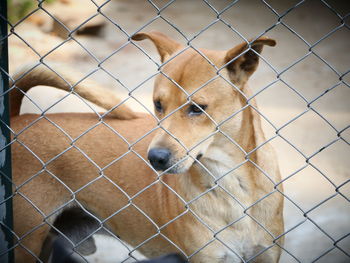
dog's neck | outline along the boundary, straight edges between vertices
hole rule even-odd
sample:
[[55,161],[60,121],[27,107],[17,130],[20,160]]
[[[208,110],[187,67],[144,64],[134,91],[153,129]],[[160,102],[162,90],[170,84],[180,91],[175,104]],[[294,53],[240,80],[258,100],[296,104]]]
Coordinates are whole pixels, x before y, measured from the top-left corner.
[[[255,181],[251,178],[255,176],[251,166],[246,159],[246,154],[238,147],[223,135],[218,133],[201,159],[194,164],[187,173],[176,177],[177,191],[184,200],[190,204],[189,207],[213,229],[218,230],[238,218],[242,213],[242,208],[236,203],[244,201],[243,205],[247,206],[252,203],[255,195],[250,189],[255,189],[251,184]],[[246,152],[255,147],[254,126],[254,117],[248,108],[247,112],[242,115],[240,128],[231,134],[226,129],[226,135],[231,137]],[[214,222],[212,219],[213,211],[215,211],[216,216]]]
[[[256,154],[247,154],[251,151],[256,148],[257,144],[256,131],[255,133],[256,125],[260,126],[260,118],[251,107],[248,107],[238,114],[224,125],[220,126],[220,131],[214,136],[214,140],[209,146],[201,162],[209,167],[215,166],[212,172],[215,177],[221,176],[247,160],[247,158],[256,161]],[[244,85],[242,89],[243,93],[247,94],[248,97],[251,96],[251,92],[248,86]],[[245,107],[246,103],[243,97],[241,97],[241,108]],[[250,102],[256,107],[255,101],[253,100]]]
[[239,169],[240,166],[246,165],[247,159],[257,162],[255,153],[248,156],[245,154],[256,148],[256,141],[254,127],[260,120],[254,114],[253,110],[249,107],[242,112],[241,118],[233,120],[236,127],[239,126],[238,129],[230,127],[229,123],[222,132],[214,136],[214,140],[209,146],[206,152],[200,160],[200,164],[198,161],[190,168],[188,176],[182,177],[184,187],[188,189],[188,186],[194,187],[199,191],[191,191],[192,193],[196,192],[199,193],[211,188],[218,182],[228,190],[232,192],[240,191],[249,188],[246,182],[251,173],[246,173],[247,169]]
[[[204,154],[198,161],[196,160],[189,170],[184,174],[163,178],[170,186],[175,188],[177,193],[182,197],[185,202],[190,202],[190,208],[207,221],[211,222],[212,226],[217,229],[230,222],[240,215],[241,211],[235,200],[243,200],[247,206],[255,200],[255,193],[250,190],[255,188],[254,184],[257,174],[251,161],[258,164],[259,161],[256,153],[246,155],[261,143],[262,135],[258,137],[257,132],[261,129],[259,116],[251,107],[247,107],[240,115],[220,126],[221,131],[216,134]],[[213,210],[221,220],[220,222],[213,222],[211,219]],[[242,98],[241,103],[241,107],[245,107],[246,103]],[[255,103],[252,99],[250,102],[256,107]]]

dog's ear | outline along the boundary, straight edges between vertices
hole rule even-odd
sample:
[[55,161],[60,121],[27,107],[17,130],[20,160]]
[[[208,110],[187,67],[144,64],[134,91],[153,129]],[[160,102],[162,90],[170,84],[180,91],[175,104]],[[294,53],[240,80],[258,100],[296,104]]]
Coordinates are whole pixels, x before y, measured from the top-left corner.
[[152,31],[148,33],[141,32],[136,34],[131,38],[134,40],[138,41],[146,39],[150,39],[155,45],[161,57],[161,61],[163,62],[171,56],[175,51],[179,50],[182,46],[181,44],[170,38],[164,34],[160,32],[156,31]]
[[248,44],[244,42],[229,50],[226,54],[224,63],[227,64],[227,68],[229,71],[231,79],[234,83],[240,85],[244,84],[257,68],[259,61],[259,55],[262,51],[264,45],[272,46],[276,46],[276,41],[264,36],[259,38],[254,41],[249,41],[251,48],[249,48]]

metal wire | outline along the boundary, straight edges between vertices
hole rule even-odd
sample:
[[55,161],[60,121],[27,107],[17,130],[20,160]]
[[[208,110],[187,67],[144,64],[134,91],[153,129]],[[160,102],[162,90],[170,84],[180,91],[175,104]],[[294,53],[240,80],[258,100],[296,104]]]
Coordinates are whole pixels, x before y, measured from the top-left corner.
[[[1,16],[1,20],[7,21],[10,31],[7,37],[17,37],[39,57],[37,64],[18,79],[12,79],[9,73],[1,69],[13,83],[9,90],[0,95],[0,98],[14,90],[18,90],[36,106],[41,113],[21,131],[14,131],[0,119],[0,122],[12,133],[12,141],[4,146],[0,152],[17,142],[40,163],[41,169],[19,185],[14,185],[14,195],[5,199],[0,205],[17,195],[25,199],[42,217],[42,222],[20,237],[12,229],[8,229],[17,242],[10,250],[20,246],[40,262],[39,258],[22,243],[24,239],[39,228],[46,225],[54,229],[61,235],[68,239],[62,232],[53,225],[49,218],[74,202],[89,215],[99,222],[100,227],[78,243],[71,242],[75,252],[84,257],[76,248],[103,228],[128,250],[128,256],[123,260],[136,259],[133,253],[154,238],[161,237],[165,239],[190,260],[213,242],[218,242],[229,250],[243,262],[251,262],[257,257],[274,246],[278,246],[296,262],[303,262],[285,246],[276,242],[306,222],[310,222],[326,237],[332,242],[332,246],[310,261],[317,262],[336,248],[349,258],[349,253],[337,244],[348,237],[350,233],[345,233],[342,237],[337,239],[328,234],[326,230],[310,217],[310,213],[338,195],[348,202],[349,198],[340,191],[350,180],[338,184],[311,162],[314,157],[337,142],[344,141],[349,147],[349,142],[342,135],[350,126],[341,129],[337,128],[312,105],[341,84],[350,87],[344,78],[350,71],[340,72],[314,50],[322,41],[330,37],[339,30],[344,28],[350,30],[345,20],[350,14],[343,16],[324,0],[319,1],[337,17],[341,23],[313,43],[309,43],[305,38],[284,21],[285,17],[307,1],[300,1],[281,14],[266,0],[259,0],[275,17],[276,21],[250,41],[233,26],[223,18],[224,13],[236,7],[239,0],[232,1],[220,11],[209,0],[202,0],[207,8],[215,14],[215,18],[190,37],[163,14],[171,6],[176,6],[176,0],[168,1],[161,9],[153,0],[146,0],[155,9],[154,16],[135,31],[130,33],[104,13],[103,8],[112,1],[108,0],[101,4],[91,0],[97,11],[72,30],[43,7],[44,0],[38,0],[37,7],[13,25]],[[165,121],[189,104],[199,105],[192,101],[192,96],[219,77],[229,84],[244,97],[246,105],[220,122],[215,121],[208,113],[204,113],[216,127],[216,131],[189,148],[178,138],[162,125]],[[279,70],[266,59],[251,48],[251,42],[272,30],[281,25],[305,44],[307,52],[284,68]],[[243,92],[221,73],[228,64],[244,55],[247,52],[254,52],[276,74],[276,79],[249,96]],[[284,78],[286,72],[292,71],[294,66],[313,55],[338,76],[339,82],[309,100],[295,87],[289,84]],[[46,109],[42,109],[30,96],[16,87],[16,83],[38,65],[44,65],[62,79],[71,88],[68,93]],[[224,25],[247,44],[248,49],[219,68],[198,48],[193,44],[194,40],[216,24]],[[186,44],[182,50],[163,63],[154,60],[141,45],[131,39],[133,35],[143,30],[157,20],[163,21],[181,35]],[[190,94],[162,70],[166,65],[189,49],[194,50],[216,70],[217,75],[207,81]],[[75,91],[75,87],[96,72],[103,72],[112,78],[128,92],[128,97],[103,114],[97,112]],[[147,82],[158,75],[162,75],[186,95],[188,101],[159,120],[134,94]],[[279,189],[281,185],[308,167],[316,171],[331,184],[335,192],[309,209],[303,209],[293,199]],[[165,172],[158,172],[133,148],[136,144],[158,129],[163,131],[181,145],[187,154]],[[305,110],[278,127],[262,112],[252,102],[276,83],[281,83],[305,103]],[[275,182],[266,171],[250,157],[264,146],[279,139],[291,146],[306,162],[279,182]],[[104,67],[104,63],[128,45],[132,45],[158,67],[157,72],[149,76],[134,87],[130,87]],[[281,195],[299,211],[303,219],[278,236],[274,236],[269,229],[250,214],[249,210],[275,193]],[[97,16],[101,16],[125,35],[128,40],[103,59],[97,57],[74,36],[76,32]],[[157,126],[153,128],[134,141],[129,141],[106,122],[105,118],[112,111],[130,100],[136,100],[157,122]],[[335,132],[335,138],[310,154],[307,154],[282,134],[284,130],[310,112],[315,114]],[[50,18],[64,28],[68,33],[67,38],[43,55],[16,31],[19,25],[23,24],[32,15],[40,11],[45,12]],[[274,135],[248,152],[237,142],[222,130],[223,125],[248,109],[256,112],[274,131]],[[193,156],[193,150],[217,134],[224,136],[232,145],[240,150],[245,157],[244,161],[236,164],[219,176],[214,174]],[[253,165],[273,185],[273,190],[248,206],[226,189],[222,180],[247,163]],[[213,179],[213,184],[205,191],[191,199],[186,201],[168,184],[163,179],[167,171],[187,160],[192,159],[195,164],[200,166]],[[69,41],[72,41],[82,48],[96,64],[95,68],[87,73],[76,83],[70,83],[46,62],[46,58]],[[70,95],[75,95],[98,117],[98,121],[79,135],[73,137],[45,113]],[[213,228],[190,207],[209,193],[217,190],[223,191],[242,208],[242,216],[217,230]],[[128,200],[125,205],[104,219],[99,219],[75,198],[77,194],[101,179],[107,180]],[[273,242],[249,258],[245,258],[220,238],[219,234],[246,218],[255,222],[259,229],[271,236]],[[133,201],[156,184],[161,184],[177,197],[184,206],[183,212],[163,225],[159,225]],[[130,154],[134,155],[145,163],[157,176],[153,182],[132,195],[127,193],[124,189],[105,174],[107,169]],[[123,154],[104,166],[100,166],[82,149],[77,144],[83,136],[101,125],[107,128],[126,144],[127,150]],[[148,220],[156,229],[156,233],[134,247],[130,247],[114,233],[105,227],[108,220],[130,207],[134,208]],[[69,146],[61,152],[45,161],[23,142],[20,136],[41,120],[46,120],[61,132],[69,141]],[[96,178],[83,185],[74,191],[51,171],[48,166],[72,149],[79,151],[84,158],[97,169]],[[28,197],[22,193],[21,189],[43,173],[47,173],[69,192],[71,199],[47,215]],[[194,252],[188,255],[161,230],[188,213],[193,215],[195,219],[212,233],[212,238]]]

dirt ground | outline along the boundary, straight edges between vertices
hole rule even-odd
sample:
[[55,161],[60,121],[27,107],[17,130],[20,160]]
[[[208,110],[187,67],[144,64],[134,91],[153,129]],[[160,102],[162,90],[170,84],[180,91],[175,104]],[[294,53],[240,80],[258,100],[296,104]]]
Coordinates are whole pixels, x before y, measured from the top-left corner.
[[[177,30],[190,39],[197,36],[191,43],[194,47],[213,49],[228,49],[243,41],[236,31],[247,39],[264,33],[278,42],[276,48],[266,48],[262,55],[264,59],[250,81],[250,86],[255,91],[260,111],[269,121],[263,123],[267,138],[273,137],[277,128],[281,136],[270,141],[277,151],[283,179],[286,198],[284,211],[286,235],[285,250],[280,262],[312,262],[333,247],[334,243],[350,255],[350,236],[340,239],[350,233],[350,188],[349,159],[350,153],[349,102],[350,62],[350,17],[345,18],[343,27],[340,18],[320,1],[313,0],[307,1],[279,19],[262,1],[246,0],[239,1],[221,15],[221,19],[233,26],[233,31],[220,21],[203,30],[207,26],[216,19],[217,15],[204,1],[193,1],[177,0],[161,12],[162,18],[156,18],[157,10],[148,1],[134,0],[114,0],[101,7],[101,12],[110,19],[98,37],[77,36],[61,45],[63,40],[55,35],[46,33],[47,25],[38,26],[29,22],[18,25],[14,30],[22,39],[13,34],[9,37],[10,55],[10,71],[12,72],[25,63],[35,61],[53,49],[43,60],[54,67],[51,61],[68,64],[85,74],[92,72],[99,65],[104,69],[92,74],[92,78],[127,98],[129,91],[135,99],[131,98],[128,102],[139,111],[153,110],[151,97],[153,78],[146,80],[157,71],[157,66],[132,44],[127,44],[128,36],[139,30],[160,30],[186,45],[186,40]],[[98,252],[88,258],[93,262],[119,262],[128,254],[125,248],[116,249],[118,242],[109,238],[97,237]],[[66,93],[50,88],[35,88],[28,94],[43,110],[62,98]],[[74,111],[90,111],[88,107],[74,96],[70,96],[52,108],[49,112]],[[316,262],[349,262],[350,258],[336,247]],[[298,2],[273,0],[267,1],[277,13],[282,14]],[[342,17],[350,12],[350,5],[345,1],[327,1]],[[155,48],[146,41],[138,43],[155,61],[159,61]],[[211,0],[209,3],[219,11],[233,1]],[[27,98],[23,104],[22,112],[40,112]],[[152,1],[158,6],[163,7],[167,1]],[[37,15],[49,20],[45,12],[39,11]],[[77,25],[87,19],[89,15],[83,15]],[[298,151],[309,157],[308,161]],[[27,46],[32,46],[37,54]],[[114,75],[117,81],[109,75]]]

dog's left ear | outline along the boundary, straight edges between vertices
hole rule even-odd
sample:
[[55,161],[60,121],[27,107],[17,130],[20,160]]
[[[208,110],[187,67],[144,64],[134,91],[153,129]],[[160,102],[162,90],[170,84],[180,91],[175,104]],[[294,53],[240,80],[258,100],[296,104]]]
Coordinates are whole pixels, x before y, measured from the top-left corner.
[[183,48],[181,44],[162,33],[157,31],[152,31],[148,33],[142,32],[138,33],[132,36],[132,39],[138,41],[146,39],[150,39],[153,42],[157,49],[161,57],[161,62],[163,62],[169,58],[174,53],[181,48]]
[[[248,41],[252,44],[250,49],[247,43],[242,43],[235,47],[229,50],[226,54],[224,63],[227,64],[228,62],[227,69],[229,70],[231,81],[237,85],[241,85],[245,83],[248,79],[255,71],[258,65],[259,61],[259,55],[262,51],[264,45],[272,46],[276,46],[276,41],[264,36],[259,38],[254,41]],[[238,56],[243,53],[244,55]]]

